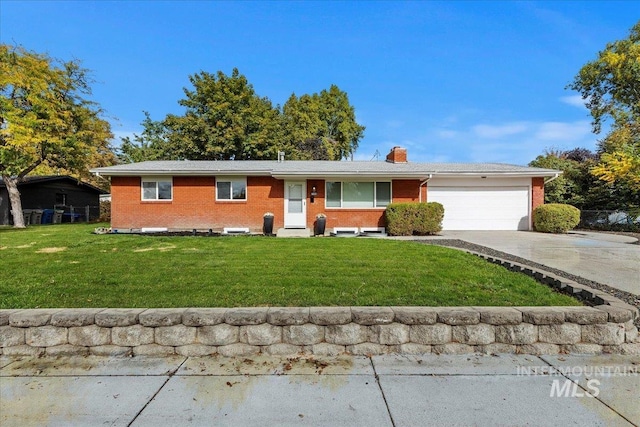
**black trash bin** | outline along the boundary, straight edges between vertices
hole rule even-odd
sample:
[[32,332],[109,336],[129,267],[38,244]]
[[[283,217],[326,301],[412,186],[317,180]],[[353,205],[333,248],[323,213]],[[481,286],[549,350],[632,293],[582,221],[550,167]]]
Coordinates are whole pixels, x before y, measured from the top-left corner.
[[314,225],[314,236],[323,235],[325,234],[326,222],[326,216],[322,215],[318,215],[317,217],[316,215],[316,221]]
[[263,233],[266,235],[272,235],[273,233],[274,215],[271,213],[266,213],[263,217]]

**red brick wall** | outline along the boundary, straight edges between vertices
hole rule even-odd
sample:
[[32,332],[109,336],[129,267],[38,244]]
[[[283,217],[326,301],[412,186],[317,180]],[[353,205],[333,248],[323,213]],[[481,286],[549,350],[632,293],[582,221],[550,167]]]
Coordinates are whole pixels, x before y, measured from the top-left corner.
[[532,201],[531,212],[532,217],[531,219],[533,223],[533,213],[536,207],[540,206],[540,205],[544,204],[544,178],[540,177],[535,177],[537,178],[532,178]]
[[[327,229],[335,227],[371,227],[376,226],[381,227],[385,226],[384,214],[385,208],[369,209],[357,209],[325,208],[325,180],[307,180],[308,201],[307,208],[307,223],[310,228],[315,221],[315,216],[319,213],[324,213],[327,217],[326,225]],[[392,199],[394,203],[409,202],[419,202],[419,180],[392,180]],[[318,194],[315,199],[314,203],[310,203],[310,193],[315,184]]]
[[[112,228],[121,228],[166,227],[170,229],[210,229],[219,230],[225,227],[248,227],[253,231],[261,231],[264,212],[274,212],[274,230],[284,226],[284,181],[268,177],[247,177],[247,202],[215,201],[215,179],[211,177],[173,177],[173,201],[141,201],[141,179],[137,177],[112,177],[111,193],[112,197]],[[384,226],[384,209],[349,209],[325,208],[325,180],[309,179],[307,183],[307,227],[312,228],[317,214],[321,212],[327,214],[327,229],[342,226]],[[419,202],[419,180],[392,180],[392,194],[393,202]],[[318,194],[311,204],[311,193],[314,185]]]
[[420,180],[392,180],[392,192],[393,202],[395,203],[418,202],[420,198],[419,192]]
[[215,179],[211,177],[173,177],[173,201],[141,201],[140,177],[112,177],[112,228],[166,227],[170,229],[210,229],[219,230],[225,227],[248,227],[256,231],[262,230],[263,214],[269,212],[275,213],[274,228],[283,227],[284,189],[283,181],[267,177],[247,177],[247,201],[215,201]]

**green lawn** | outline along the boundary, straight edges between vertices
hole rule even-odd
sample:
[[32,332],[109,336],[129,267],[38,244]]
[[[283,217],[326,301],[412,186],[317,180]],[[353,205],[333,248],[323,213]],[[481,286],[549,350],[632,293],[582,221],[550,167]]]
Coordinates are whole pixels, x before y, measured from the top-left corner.
[[103,224],[72,224],[68,225],[34,226],[22,230],[0,227],[0,308],[73,307],[187,307],[369,305],[385,306],[402,305],[444,306],[449,305],[580,305],[575,299],[557,293],[522,274],[517,274],[456,250],[411,242],[360,238],[278,239],[258,236],[214,237],[161,237],[130,235],[94,235],[92,229]]

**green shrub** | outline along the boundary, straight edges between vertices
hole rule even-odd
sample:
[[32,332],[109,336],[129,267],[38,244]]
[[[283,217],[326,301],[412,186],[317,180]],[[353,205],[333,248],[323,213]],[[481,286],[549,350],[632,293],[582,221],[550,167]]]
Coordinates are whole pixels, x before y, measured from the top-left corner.
[[391,235],[405,235],[403,236],[436,234],[442,230],[442,222],[444,215],[444,209],[442,205],[436,202],[430,202],[428,203],[393,203],[388,206],[385,212],[385,216],[387,225],[387,232]]
[[428,203],[422,203],[418,204],[418,208],[416,214],[416,221],[414,225],[414,234],[423,235],[434,234],[439,233],[442,229],[442,223],[444,215],[444,208],[442,204],[435,202],[430,202]]
[[413,212],[411,208],[411,204],[393,204],[388,205],[385,211],[386,227],[388,235],[413,235]]
[[566,233],[577,226],[580,221],[580,210],[571,205],[563,204],[545,204],[537,207],[534,211],[534,228],[536,231],[550,233]]

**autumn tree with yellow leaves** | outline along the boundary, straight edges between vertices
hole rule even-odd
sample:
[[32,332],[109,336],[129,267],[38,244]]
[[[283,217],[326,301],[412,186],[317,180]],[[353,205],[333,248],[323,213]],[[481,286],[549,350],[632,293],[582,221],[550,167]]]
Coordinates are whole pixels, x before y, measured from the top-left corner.
[[29,51],[22,47],[0,44],[0,175],[8,191],[13,219],[15,227],[25,227],[18,184],[28,175],[40,171],[60,170],[80,175],[90,167],[111,163],[114,157],[109,145],[112,135],[109,123],[101,118],[102,110],[96,103],[86,99],[91,93],[89,74],[77,60],[62,62],[45,55]]
[[568,88],[578,91],[582,96],[593,118],[592,125],[595,133],[601,133],[603,123],[610,123],[610,132],[599,142],[600,161],[591,169],[591,173],[607,183],[627,187],[634,196],[630,204],[638,205],[640,201],[640,21],[633,26],[627,39],[619,40],[608,44],[603,51],[599,52],[596,60],[589,62],[582,67]]

